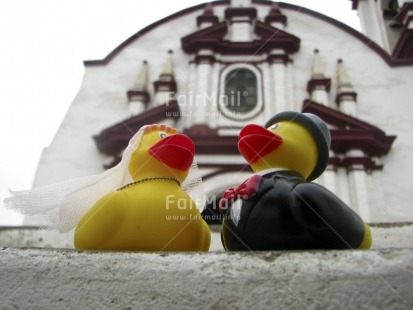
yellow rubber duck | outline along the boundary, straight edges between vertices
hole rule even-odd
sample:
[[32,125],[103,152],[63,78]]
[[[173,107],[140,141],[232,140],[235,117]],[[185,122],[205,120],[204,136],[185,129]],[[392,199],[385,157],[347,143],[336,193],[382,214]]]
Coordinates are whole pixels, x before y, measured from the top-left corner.
[[325,169],[329,161],[330,133],[325,123],[314,114],[285,111],[272,116],[264,127],[253,124],[246,125],[239,134],[238,149],[254,171],[254,175],[239,186],[226,190],[220,203],[220,208],[225,214],[222,232],[223,247],[228,250],[257,250],[312,249],[344,249],[355,248],[366,249],[370,248],[372,240],[370,227],[351,209],[337,197],[325,188],[313,182]]
[[139,146],[132,154],[128,167],[129,172],[134,182],[107,194],[97,201],[76,226],[74,241],[75,249],[102,250],[157,251],[208,251],[210,244],[210,231],[208,226],[201,216],[196,204],[180,186],[187,176],[194,157],[194,143],[186,136],[178,133],[176,129],[165,125],[152,125],[146,127]]

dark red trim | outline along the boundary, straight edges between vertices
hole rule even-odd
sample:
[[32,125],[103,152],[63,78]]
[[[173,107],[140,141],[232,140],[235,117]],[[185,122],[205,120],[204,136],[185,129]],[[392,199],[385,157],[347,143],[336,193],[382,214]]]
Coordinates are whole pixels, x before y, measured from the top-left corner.
[[383,166],[384,165],[378,165],[369,157],[347,157],[342,160],[341,165],[346,168],[348,172],[355,170],[359,170],[358,166],[362,166],[364,171],[370,172],[373,170],[382,170]]
[[342,158],[338,157],[331,157],[329,160],[329,165],[332,166],[333,170],[337,172],[337,169],[341,167],[346,168],[347,172],[352,171],[357,169],[361,169],[358,167],[361,166],[363,170],[369,173],[374,170],[382,170],[383,166],[384,165],[377,165],[371,157],[346,157]]
[[183,51],[187,53],[191,53],[195,54],[200,50],[204,48],[205,49],[215,50],[222,40],[223,37],[227,34],[228,30],[227,23],[224,21],[209,27],[200,30],[181,38],[181,44]]
[[199,27],[204,23],[210,23],[214,25],[215,24],[219,22],[219,20],[217,16],[213,15],[201,15],[196,18],[197,23],[198,28]]
[[352,8],[353,10],[357,10],[358,8],[359,1],[366,1],[364,0],[350,0],[352,3]]
[[145,103],[146,105],[150,100],[150,96],[148,92],[144,90],[136,90],[132,89],[127,91],[128,102],[136,101],[140,101]]
[[286,64],[293,61],[291,59],[288,54],[270,54],[269,56],[268,54],[267,61],[270,63],[282,63]]
[[216,59],[214,55],[197,55],[195,58],[194,62],[197,64],[213,64],[216,60]]
[[[342,167],[346,169],[348,172],[357,169],[357,166],[362,166],[365,171],[369,173],[374,170],[382,170],[383,165],[378,165],[369,157],[346,157],[342,159],[338,157],[331,157],[329,160],[329,164],[335,172],[337,169]],[[202,176],[202,180],[206,180],[220,174],[231,172],[243,172],[241,171],[249,172],[253,172],[251,168],[248,164],[206,164],[198,163],[199,168],[214,168],[219,170],[207,174]]]
[[383,9],[383,11],[382,15],[384,19],[388,20],[392,20],[396,17],[398,13],[397,10]]
[[398,41],[393,51],[392,56],[398,59],[405,60],[413,60],[413,29],[408,29],[405,25],[398,40]]
[[316,114],[328,124],[330,124],[338,129],[331,129],[330,131],[332,139],[331,148],[336,154],[344,154],[351,150],[358,149],[362,150],[367,155],[371,157],[384,155],[388,153],[396,137],[397,136],[388,136],[383,131],[376,127],[343,113],[338,111],[314,102],[310,100],[305,100],[302,108],[302,112]]
[[357,97],[357,93],[355,92],[340,92],[342,93],[338,93],[336,97],[335,102],[339,105],[344,99],[351,100],[355,102],[356,102]]
[[180,112],[179,107],[176,101],[172,101],[167,104],[157,107],[125,120],[104,130],[99,134],[93,137],[97,145],[98,150],[103,153],[108,155],[117,156],[127,145],[131,137],[143,126],[149,124],[153,124],[168,118],[177,119],[180,117]]
[[158,92],[167,91],[176,93],[177,89],[177,84],[172,75],[161,75],[158,81],[153,82],[154,88],[156,93]]
[[326,122],[338,128],[346,129],[347,128],[363,129],[376,130],[385,133],[378,128],[360,120],[338,111],[317,103],[308,99],[304,99],[302,107],[302,112],[312,113],[317,115],[323,119]]
[[[225,65],[240,64],[240,62],[235,60],[233,61],[226,61],[228,60],[223,61],[216,59],[215,58],[215,63],[217,63]],[[253,65],[259,65],[263,63],[263,61],[251,61],[247,63]],[[189,61],[190,64],[197,64],[196,59]],[[293,60],[291,59],[289,59],[289,62],[293,62]],[[201,63],[205,63],[207,62],[203,62]]]
[[257,15],[257,9],[252,7],[230,7],[226,9],[224,15],[225,19],[231,19],[235,17],[247,17],[250,19],[256,19]]
[[408,25],[413,22],[413,16],[408,14],[413,14],[413,2],[409,2],[404,4],[395,18],[399,22],[402,27],[401,33],[399,38],[393,50],[392,57],[403,60],[413,60],[413,29],[409,29]]
[[261,41],[267,41],[271,42],[270,48],[278,49],[282,49],[288,53],[294,53],[298,51],[300,47],[300,38],[289,33],[285,31],[279,29],[260,21],[257,21],[255,24],[254,32],[261,37]]
[[254,31],[261,39],[249,42],[233,42],[225,40],[224,38],[228,31],[228,26],[225,20],[215,25],[195,32],[182,38],[181,43],[182,48],[185,53],[194,54],[204,49],[213,51],[213,52],[225,55],[252,55],[250,54],[260,55],[267,53],[274,49],[281,49],[288,53],[293,53],[299,50],[300,43],[300,39],[297,37],[259,21],[255,21]]
[[245,18],[247,19],[243,19],[229,20],[228,22],[230,25],[238,23],[250,23],[248,24],[253,25],[254,21],[254,20],[249,19]]
[[337,171],[337,168],[340,167],[341,159],[338,157],[330,157],[329,160],[328,165],[335,171]]
[[196,148],[196,154],[207,154],[211,155],[222,154],[235,154],[239,155],[237,146],[238,142],[238,136],[219,136],[217,129],[212,129],[206,125],[196,125],[186,130],[185,129],[183,133],[190,137],[194,141]]
[[384,134],[376,131],[363,129],[353,129],[349,130],[345,129],[332,129],[330,131],[332,139],[331,148],[335,153],[340,154],[344,154],[351,150],[358,149],[362,151],[369,156],[382,156],[388,153],[390,149],[392,144],[396,137],[394,136],[387,136]]
[[207,3],[205,6],[204,13],[196,18],[196,24],[198,27],[202,25],[204,23],[210,23],[214,25],[219,22],[218,16],[214,15],[214,11],[211,3]]
[[214,136],[192,135],[188,134],[184,132],[186,134],[193,140],[196,146],[196,154],[219,155],[226,155],[232,154],[240,155],[237,147],[238,140],[238,136]]
[[307,90],[310,95],[314,90],[324,90],[328,92],[330,91],[331,85],[331,79],[329,78],[321,78],[319,79],[311,79],[307,84]]
[[211,3],[207,3],[205,6],[205,8],[203,14],[197,17],[197,26],[199,27],[204,23],[210,23],[215,24],[219,22],[219,20],[217,16],[213,14],[213,8]]
[[277,23],[281,23],[285,26],[287,23],[287,18],[286,16],[281,14],[282,15],[270,15],[266,16],[264,20],[266,24],[267,23],[270,24],[274,22]]
[[407,2],[409,3],[404,3],[403,7],[400,9],[396,17],[397,20],[401,23],[406,25],[407,24],[405,20],[406,16],[406,14],[407,16],[409,11],[413,10],[413,2]]
[[184,134],[188,135],[189,136],[209,136],[213,137],[218,136],[218,131],[215,129],[210,128],[208,125],[198,124],[199,125],[195,125],[188,129],[185,129]]
[[282,23],[285,26],[287,23],[287,17],[283,14],[282,13],[277,3],[273,3],[269,14],[265,17],[264,22],[270,24],[274,22],[278,23]]

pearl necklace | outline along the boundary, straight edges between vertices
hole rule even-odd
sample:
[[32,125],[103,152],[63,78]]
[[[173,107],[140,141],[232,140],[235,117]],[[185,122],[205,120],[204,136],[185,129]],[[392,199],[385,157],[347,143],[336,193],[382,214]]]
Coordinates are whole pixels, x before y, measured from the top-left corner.
[[181,185],[178,179],[174,177],[149,177],[147,178],[146,178],[132,182],[121,187],[122,188],[117,189],[117,191],[123,190],[123,189],[131,187],[131,186],[146,182],[150,181],[159,180],[165,180],[172,181],[176,182],[180,187]]

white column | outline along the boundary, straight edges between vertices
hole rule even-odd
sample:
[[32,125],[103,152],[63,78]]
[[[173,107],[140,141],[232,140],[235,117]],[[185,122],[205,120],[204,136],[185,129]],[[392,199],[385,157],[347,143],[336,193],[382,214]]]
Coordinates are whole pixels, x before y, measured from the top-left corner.
[[343,99],[339,104],[339,110],[344,113],[351,116],[355,116],[356,112],[356,106],[354,100],[350,99]]
[[149,94],[147,90],[148,88],[148,61],[144,60],[141,67],[134,82],[133,87],[127,93],[129,104],[128,102],[128,107],[131,114],[133,116],[137,115],[145,111],[146,105],[149,101]]
[[188,86],[187,94],[186,98],[178,98],[178,104],[183,115],[185,120],[185,128],[189,128],[193,125],[193,120],[191,116],[192,111],[196,110],[195,104],[196,86],[196,65],[193,61],[195,60],[191,58],[191,62],[189,66],[189,71],[187,84]]
[[366,174],[363,168],[359,170],[352,168],[348,173],[350,193],[351,208],[357,212],[361,217],[365,221],[370,221],[370,212],[369,208],[367,191],[366,178]]
[[282,62],[278,62],[276,63],[272,63],[271,67],[273,72],[274,79],[273,90],[273,96],[277,112],[287,110],[286,94],[285,83],[286,76],[285,71],[285,64]]
[[351,206],[349,185],[347,169],[341,168],[343,167],[338,167],[336,171],[336,180],[337,188],[335,194],[345,203],[349,206]]
[[264,119],[266,120],[268,119],[276,113],[274,96],[273,95],[273,75],[270,66],[267,61],[262,63],[263,85],[263,89],[264,111]]
[[286,74],[286,82],[285,80],[286,86],[286,100],[287,110],[294,110],[299,111],[301,108],[301,103],[303,102],[299,102],[295,100],[295,96],[293,77],[293,73],[292,64],[288,62],[285,66]]
[[[362,164],[353,164],[347,168],[348,172],[348,177],[350,196],[350,202],[351,208],[357,212],[366,222],[370,221],[370,210],[368,198],[367,177],[366,173],[365,168]],[[357,157],[356,158],[364,157],[364,153],[360,150],[352,150],[346,153],[347,158]]]
[[155,94],[155,107],[158,106],[165,104],[175,98],[175,93],[172,91],[161,91],[163,90],[159,91]]
[[235,17],[231,19],[229,31],[229,40],[233,42],[249,42],[253,40],[252,26],[250,22],[246,21],[244,17],[240,17],[240,18]]
[[193,120],[193,124],[208,124],[207,115],[210,114],[212,102],[211,101],[211,78],[212,64],[208,62],[202,62],[202,60],[198,64],[196,70],[196,90],[194,106],[195,106],[195,115],[192,116]]
[[328,95],[327,91],[323,88],[324,89],[319,89],[315,88],[311,93],[311,100],[323,105],[328,106],[329,106],[328,99]]
[[386,198],[383,189],[383,174],[381,170],[375,170],[369,175],[367,175],[367,188],[368,200],[371,206],[374,206],[374,212],[371,211],[370,222],[384,222],[388,219],[391,214],[392,210],[392,206],[389,206],[386,202]]
[[172,100],[174,101],[176,90],[172,88],[176,88],[176,84],[174,76],[173,64],[172,55],[173,54],[172,50],[168,50],[168,55],[158,81],[154,83],[158,85],[155,90],[156,94],[155,95],[155,106],[157,106],[165,104]]
[[222,65],[218,62],[213,63],[211,80],[210,89],[210,107],[209,111],[211,112],[209,116],[208,117],[208,123],[210,127],[211,128],[215,128],[217,127],[218,115],[219,111],[218,106],[219,78],[219,74],[221,66]]
[[357,8],[360,19],[361,29],[363,34],[364,34],[388,52],[391,53],[390,49],[389,44],[386,33],[386,26],[385,26],[380,5],[382,4],[376,0],[368,0],[364,1],[358,1],[358,6]]
[[140,114],[145,111],[145,102],[141,101],[130,101],[129,104],[129,110],[132,116],[134,116]]
[[271,79],[271,96],[272,100],[270,105],[272,110],[270,116],[278,112],[287,110],[288,108],[287,99],[288,101],[287,86],[287,77],[288,79],[286,64],[288,61],[288,57],[283,50],[273,50],[268,57],[270,63]]
[[333,193],[337,195],[337,175],[336,171],[334,167],[329,167],[323,172],[322,177],[322,182],[323,186]]
[[[338,190],[337,185],[338,187],[337,180],[337,169],[334,164],[328,164],[327,168],[325,170],[322,174],[317,180],[319,184],[323,186],[333,193],[337,195]],[[330,149],[329,153],[329,157],[332,158],[334,157],[334,153]]]
[[339,106],[339,110],[344,113],[352,116],[356,115],[356,98],[357,94],[354,90],[346,69],[342,60],[339,58],[337,69],[337,93],[336,102]]
[[318,49],[314,50],[314,55],[311,74],[311,79],[308,85],[308,89],[310,93],[310,99],[322,105],[329,106],[328,91],[331,81],[330,79],[325,77],[325,68]]

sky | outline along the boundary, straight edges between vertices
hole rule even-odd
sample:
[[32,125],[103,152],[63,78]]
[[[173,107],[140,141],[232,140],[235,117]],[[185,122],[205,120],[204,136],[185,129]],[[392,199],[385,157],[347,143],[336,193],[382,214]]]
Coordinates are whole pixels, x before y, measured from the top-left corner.
[[[21,190],[31,188],[43,149],[50,145],[73,99],[80,88],[84,71],[83,60],[102,59],[121,43],[139,30],[156,21],[184,9],[207,1],[183,0],[174,1],[166,0],[147,1],[129,0],[36,0],[0,0],[0,136],[1,140],[0,163],[0,226],[17,225],[22,224],[22,216],[12,211],[6,210],[2,205],[3,199],[9,196],[8,190]],[[285,2],[309,8],[334,18],[358,30],[360,28],[356,12],[351,9],[351,0],[285,0]]]

